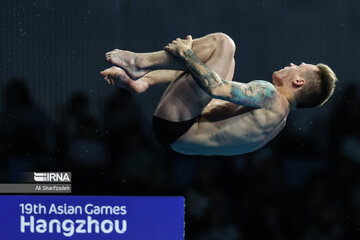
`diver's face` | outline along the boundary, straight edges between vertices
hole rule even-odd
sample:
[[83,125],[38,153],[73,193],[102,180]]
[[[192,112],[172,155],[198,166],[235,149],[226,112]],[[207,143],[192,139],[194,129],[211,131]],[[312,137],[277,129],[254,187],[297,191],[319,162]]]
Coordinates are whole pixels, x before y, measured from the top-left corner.
[[274,86],[292,86],[292,84],[296,81],[300,79],[303,79],[302,74],[303,73],[307,71],[316,71],[317,67],[316,66],[311,64],[307,64],[303,62],[299,65],[292,63],[282,69],[278,70],[279,71],[274,72],[272,78]]

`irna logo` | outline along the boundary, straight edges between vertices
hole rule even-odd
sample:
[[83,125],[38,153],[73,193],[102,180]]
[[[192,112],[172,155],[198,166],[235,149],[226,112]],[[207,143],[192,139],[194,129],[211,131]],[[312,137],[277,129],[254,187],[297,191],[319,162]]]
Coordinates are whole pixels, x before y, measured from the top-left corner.
[[44,172],[42,173],[34,172],[34,181],[39,182],[71,182],[70,178],[70,174],[66,172]]

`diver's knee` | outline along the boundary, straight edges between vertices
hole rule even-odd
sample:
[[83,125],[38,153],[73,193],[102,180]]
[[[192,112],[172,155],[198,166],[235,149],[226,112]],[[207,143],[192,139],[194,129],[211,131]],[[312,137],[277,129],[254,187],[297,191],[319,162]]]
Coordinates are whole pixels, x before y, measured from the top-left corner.
[[234,41],[233,41],[231,37],[224,33],[218,32],[220,33],[215,33],[211,34],[212,39],[216,42],[218,48],[219,47],[224,49],[224,50],[232,52],[234,55],[236,48],[236,46]]

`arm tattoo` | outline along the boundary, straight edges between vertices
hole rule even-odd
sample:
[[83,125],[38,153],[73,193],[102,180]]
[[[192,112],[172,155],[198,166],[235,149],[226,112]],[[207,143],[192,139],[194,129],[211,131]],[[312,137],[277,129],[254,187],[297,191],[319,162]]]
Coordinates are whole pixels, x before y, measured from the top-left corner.
[[[187,49],[180,59],[187,68],[200,88],[201,88],[211,96],[217,98],[232,102],[236,104],[251,107],[268,107],[273,101],[276,94],[276,89],[272,84],[266,81],[257,80],[246,84],[238,82],[230,82],[222,79],[217,73],[213,71],[198,58],[191,49]],[[214,95],[213,90],[219,87],[225,87],[230,90],[228,94]]]
[[236,82],[230,82],[230,95],[227,100],[239,104],[246,106],[255,107],[266,107],[270,105],[273,100],[276,93],[276,88],[270,83],[265,81],[261,81],[253,81],[247,84]]
[[213,71],[198,58],[191,49],[189,49],[184,52],[184,56],[182,57],[182,61],[189,71],[198,85],[206,92],[210,95],[212,89],[220,86],[223,85],[223,81],[221,77],[216,73]]

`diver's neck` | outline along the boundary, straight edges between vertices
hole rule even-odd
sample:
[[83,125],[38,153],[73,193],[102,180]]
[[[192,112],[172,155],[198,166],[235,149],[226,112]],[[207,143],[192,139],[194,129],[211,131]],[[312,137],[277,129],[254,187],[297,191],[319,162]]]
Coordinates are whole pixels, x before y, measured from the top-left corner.
[[277,91],[281,96],[283,98],[284,102],[287,102],[289,110],[294,109],[295,109],[294,100],[294,96],[293,92],[286,89],[282,87],[276,87]]

